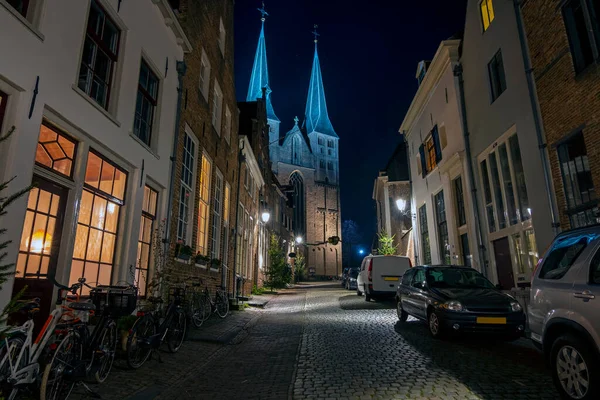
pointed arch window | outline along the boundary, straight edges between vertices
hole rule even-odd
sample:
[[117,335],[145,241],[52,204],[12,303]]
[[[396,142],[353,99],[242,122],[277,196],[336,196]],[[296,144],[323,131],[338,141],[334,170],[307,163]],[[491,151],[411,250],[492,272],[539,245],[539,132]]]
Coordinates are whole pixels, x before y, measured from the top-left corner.
[[300,236],[304,236],[306,224],[305,203],[305,191],[303,179],[298,172],[293,172],[290,177],[290,184],[293,189],[293,226],[296,231],[295,233]]

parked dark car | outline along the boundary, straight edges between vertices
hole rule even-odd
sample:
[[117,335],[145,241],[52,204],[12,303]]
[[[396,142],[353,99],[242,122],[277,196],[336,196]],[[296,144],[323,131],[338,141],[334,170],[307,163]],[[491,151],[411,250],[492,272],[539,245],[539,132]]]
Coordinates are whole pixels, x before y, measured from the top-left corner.
[[504,339],[515,340],[523,336],[526,320],[522,307],[513,297],[498,290],[489,280],[472,268],[456,266],[418,266],[405,273],[396,295],[398,319],[404,323],[410,315],[427,322],[431,334],[435,339],[450,333],[468,332],[498,335]]
[[345,288],[348,290],[356,290],[357,288],[357,279],[359,271],[358,269],[350,269],[348,272],[347,277],[345,283]]

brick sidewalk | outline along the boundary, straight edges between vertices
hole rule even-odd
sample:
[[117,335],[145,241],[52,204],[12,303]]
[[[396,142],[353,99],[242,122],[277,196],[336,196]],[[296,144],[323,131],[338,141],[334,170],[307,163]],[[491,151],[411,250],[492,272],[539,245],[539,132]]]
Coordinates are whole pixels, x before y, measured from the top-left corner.
[[[250,308],[244,311],[232,311],[224,320],[214,315],[198,329],[188,324],[188,331],[187,338],[178,353],[174,354],[169,353],[164,345],[160,353],[162,360],[162,364],[155,355],[138,370],[130,370],[123,359],[116,358],[110,375],[106,382],[100,385],[89,384],[104,400],[116,399],[142,400],[155,398],[191,372],[201,368],[212,360],[222,350],[227,348],[226,344],[234,342],[237,336],[243,336],[245,330],[249,329],[256,324],[262,314],[261,310]],[[83,387],[77,386],[69,398],[77,400],[92,398]]]

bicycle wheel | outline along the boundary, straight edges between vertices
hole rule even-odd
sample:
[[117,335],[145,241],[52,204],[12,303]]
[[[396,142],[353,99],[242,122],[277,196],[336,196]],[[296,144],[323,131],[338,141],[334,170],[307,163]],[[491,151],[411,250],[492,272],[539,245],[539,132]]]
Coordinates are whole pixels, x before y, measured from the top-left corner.
[[95,361],[99,368],[95,371],[94,377],[97,383],[101,383],[105,381],[111,370],[115,358],[117,342],[117,334],[116,323],[113,321],[109,321],[105,326],[100,336],[101,340],[99,346],[96,350],[99,358]]
[[25,340],[25,336],[20,333],[0,341],[0,393],[4,395],[8,395],[7,400],[13,400],[17,395],[20,389],[14,387],[6,381],[11,376],[11,362],[15,371],[25,367],[29,358],[28,347],[21,358],[21,362],[17,365],[18,358],[24,345]]
[[186,317],[184,313],[180,310],[175,310],[173,314],[168,328],[167,343],[170,352],[175,353],[179,350],[184,340],[186,331]]
[[156,334],[156,328],[153,319],[150,315],[145,315],[138,318],[131,329],[128,336],[126,348],[127,362],[128,366],[133,369],[137,369],[143,365],[149,357],[152,349],[148,346],[140,346],[140,340],[146,340]]
[[210,296],[207,291],[200,296],[199,303],[200,314],[201,314],[203,321],[205,321],[210,317],[212,309],[210,298]]
[[201,297],[197,295],[194,295],[190,304],[190,318],[192,323],[196,328],[200,328],[204,321],[202,313],[201,304]]
[[224,318],[228,315],[229,309],[229,302],[227,296],[223,291],[218,291],[217,294],[215,301],[216,305],[216,311],[219,316],[219,317]]
[[59,343],[50,361],[45,367],[40,386],[40,400],[64,400],[69,396],[75,384],[75,380],[65,379],[64,372],[71,367],[82,358],[82,346],[79,335],[76,331],[69,331],[63,339]]

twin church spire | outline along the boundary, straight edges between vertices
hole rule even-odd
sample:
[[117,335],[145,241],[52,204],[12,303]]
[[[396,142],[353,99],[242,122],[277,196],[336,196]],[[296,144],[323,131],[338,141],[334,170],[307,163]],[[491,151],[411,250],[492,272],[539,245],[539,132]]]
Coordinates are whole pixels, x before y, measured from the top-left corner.
[[[320,66],[317,48],[318,37],[319,35],[316,31],[317,26],[315,25],[314,37],[315,47],[312,69],[305,112],[305,126],[309,134],[315,131],[329,136],[338,137],[333,128],[328,115]],[[264,32],[265,18],[269,14],[265,11],[263,2],[263,7],[258,9],[261,13],[261,29],[247,96],[247,101],[256,101],[257,98],[262,97],[262,90],[266,87],[267,118],[278,122],[280,121],[275,115],[271,100],[271,89],[269,85],[269,81],[266,52],[266,46]]]

